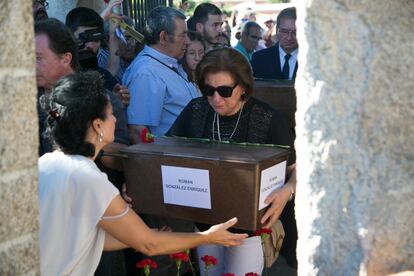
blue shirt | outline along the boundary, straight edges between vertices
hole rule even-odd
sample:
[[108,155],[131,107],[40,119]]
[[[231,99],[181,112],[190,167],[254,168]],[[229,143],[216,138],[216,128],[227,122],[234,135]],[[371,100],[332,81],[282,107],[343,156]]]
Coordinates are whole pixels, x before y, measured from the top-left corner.
[[169,129],[183,109],[188,104],[191,99],[201,96],[195,86],[188,80],[187,75],[182,67],[175,58],[170,57],[146,45],[145,47],[134,60],[124,73],[123,84],[127,86],[131,95],[131,99],[127,111],[127,119],[129,125],[144,125],[148,127],[151,133],[157,136],[164,135]]
[[248,52],[241,43],[240,40],[234,48],[244,55],[248,60],[250,62],[252,58],[252,56],[254,52],[255,51]]

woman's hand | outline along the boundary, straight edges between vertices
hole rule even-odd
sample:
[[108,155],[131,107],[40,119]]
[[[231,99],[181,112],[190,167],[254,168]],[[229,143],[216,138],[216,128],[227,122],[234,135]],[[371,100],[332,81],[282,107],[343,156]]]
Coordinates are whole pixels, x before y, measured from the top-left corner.
[[237,218],[232,218],[226,222],[212,226],[210,229],[202,233],[208,236],[209,236],[211,244],[212,243],[222,245],[227,247],[230,246],[236,246],[241,244],[244,239],[248,237],[248,235],[246,234],[235,234],[228,231],[226,230],[229,228],[233,226],[237,223]]
[[288,175],[290,175],[288,182],[280,188],[274,191],[265,199],[265,204],[271,204],[263,216],[261,222],[265,228],[269,228],[276,222],[283,210],[291,195],[292,191],[296,191],[296,163],[288,167]]
[[286,187],[287,185],[286,183],[285,185],[278,189],[273,191],[265,200],[265,204],[271,204],[263,216],[260,223],[265,224],[263,228],[269,228],[276,222],[283,210],[290,197],[290,188]]

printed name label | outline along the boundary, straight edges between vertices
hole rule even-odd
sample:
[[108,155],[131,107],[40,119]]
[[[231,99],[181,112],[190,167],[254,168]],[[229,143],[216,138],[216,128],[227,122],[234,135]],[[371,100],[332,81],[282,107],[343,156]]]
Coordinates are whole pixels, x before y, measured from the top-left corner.
[[273,191],[279,188],[284,185],[285,180],[286,166],[286,161],[285,161],[273,166],[266,169],[261,172],[260,194],[259,203],[259,211],[269,205],[264,202],[267,196]]
[[164,203],[185,206],[208,209],[211,209],[211,197],[210,190],[209,171],[207,170],[162,165],[161,168],[163,189]]

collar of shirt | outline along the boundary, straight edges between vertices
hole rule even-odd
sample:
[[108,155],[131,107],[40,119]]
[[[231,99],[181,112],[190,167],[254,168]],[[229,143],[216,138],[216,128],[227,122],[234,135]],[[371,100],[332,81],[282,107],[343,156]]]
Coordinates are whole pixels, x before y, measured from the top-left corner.
[[[282,68],[283,66],[283,64],[285,59],[285,55],[288,54],[280,47],[280,43],[279,46],[279,54]],[[298,50],[299,49],[295,49],[294,51],[290,53],[291,57],[290,60],[295,60],[295,61],[297,60]]]
[[178,60],[162,53],[146,45],[142,51],[142,54],[146,54],[151,56],[159,60],[172,68],[179,69],[180,67],[178,63]]
[[[289,62],[289,78],[287,79],[291,80],[293,77],[297,60],[298,50],[299,49],[295,49],[294,51],[290,53],[291,56],[288,62]],[[286,53],[279,45],[279,54],[280,66],[280,70],[283,71],[283,69],[285,61],[285,57]]]

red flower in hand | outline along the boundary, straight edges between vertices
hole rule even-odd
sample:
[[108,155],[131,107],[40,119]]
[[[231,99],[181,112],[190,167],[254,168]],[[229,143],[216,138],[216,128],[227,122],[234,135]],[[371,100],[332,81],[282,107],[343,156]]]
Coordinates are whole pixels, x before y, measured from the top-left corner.
[[146,143],[150,143],[154,142],[154,135],[153,135],[150,133],[149,133],[147,128],[144,128],[141,132],[140,134],[141,142]]
[[271,235],[272,231],[271,229],[267,228],[261,228],[263,229],[256,230],[255,235],[256,236],[260,236],[262,240],[263,239],[267,237],[267,235]]
[[246,273],[245,276],[260,276],[260,274],[252,272],[248,272],[250,273]]
[[138,268],[143,268],[144,270],[145,275],[148,276],[150,273],[150,269],[153,268],[153,269],[157,268],[157,266],[156,262],[150,259],[144,259],[140,261],[136,264],[137,269]]
[[111,0],[104,0],[104,1],[107,5],[110,1]]

